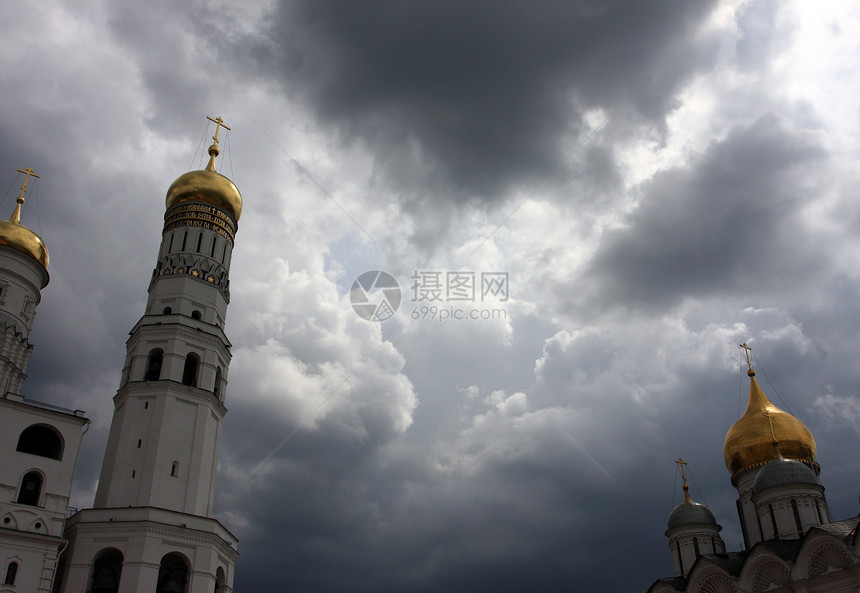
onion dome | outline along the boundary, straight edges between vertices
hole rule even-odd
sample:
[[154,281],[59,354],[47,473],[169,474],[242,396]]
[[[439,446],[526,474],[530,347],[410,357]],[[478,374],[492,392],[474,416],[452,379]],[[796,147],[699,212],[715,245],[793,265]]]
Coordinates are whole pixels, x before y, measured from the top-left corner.
[[[178,204],[189,203],[201,203],[214,206],[226,212],[237,222],[241,215],[243,202],[240,192],[230,179],[216,172],[214,161],[220,152],[218,145],[218,128],[213,138],[216,142],[208,148],[210,159],[205,170],[191,171],[182,175],[174,181],[168,190],[166,198],[166,210]],[[219,129],[224,126],[219,117],[216,121]]]
[[677,527],[696,524],[717,526],[717,531],[721,530],[712,512],[704,505],[693,501],[689,494],[689,489],[686,478],[686,473],[684,467],[688,464],[681,458],[675,462],[680,465],[683,485],[684,501],[673,509],[669,516],[667,528],[667,533]]
[[26,174],[25,182],[21,187],[21,193],[17,199],[17,205],[8,221],[0,221],[0,245],[4,245],[32,257],[47,271],[49,263],[49,254],[46,246],[39,235],[21,224],[21,207],[24,202],[24,195],[26,191],[27,182],[30,176],[39,177],[28,167],[25,171],[20,169],[18,171]]
[[814,472],[805,463],[780,457],[769,462],[757,473],[753,489],[755,494],[773,487],[784,485],[811,484],[818,485],[818,480]]
[[671,511],[668,521],[668,530],[684,525],[695,524],[716,524],[716,520],[713,514],[705,505],[689,500],[685,500]]
[[727,468],[733,476],[745,470],[761,466],[773,460],[776,447],[781,457],[803,462],[810,466],[815,466],[816,444],[810,431],[799,419],[775,406],[762,391],[755,378],[755,371],[750,368],[748,372],[751,381],[749,400],[745,413],[731,426],[726,436],[724,446],[724,460]]

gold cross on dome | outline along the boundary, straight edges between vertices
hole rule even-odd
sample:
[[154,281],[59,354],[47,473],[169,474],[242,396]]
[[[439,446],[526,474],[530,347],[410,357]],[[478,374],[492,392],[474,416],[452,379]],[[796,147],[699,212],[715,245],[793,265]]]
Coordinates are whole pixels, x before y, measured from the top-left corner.
[[681,470],[683,485],[683,490],[685,498],[685,502],[691,502],[691,499],[689,495],[689,490],[686,479],[685,471],[685,467],[688,463],[683,460],[683,458],[679,458],[676,462],[680,466]]
[[27,190],[26,188],[30,177],[41,178],[34,171],[30,166],[25,169],[17,169],[18,172],[25,174],[25,179],[23,184],[21,187],[21,193],[18,199],[19,203],[23,203],[23,197]]
[[40,176],[35,173],[31,167],[27,167],[26,169],[17,169],[18,172],[25,174],[25,179],[23,184],[21,187],[21,193],[17,199],[17,203],[12,215],[9,219],[10,222],[20,224],[21,216],[21,206],[24,202],[24,195],[27,190],[28,181],[31,176],[35,178],[40,178]]
[[214,118],[210,116],[206,118],[216,124],[216,128],[215,135],[212,137],[216,145],[219,142],[218,137],[221,126],[222,127],[229,131],[232,129],[226,125],[221,117]]
[[746,359],[748,364],[749,370],[753,370],[752,369],[749,352],[751,351],[751,347],[750,347],[745,343],[742,344],[738,346],[742,348],[745,350]]

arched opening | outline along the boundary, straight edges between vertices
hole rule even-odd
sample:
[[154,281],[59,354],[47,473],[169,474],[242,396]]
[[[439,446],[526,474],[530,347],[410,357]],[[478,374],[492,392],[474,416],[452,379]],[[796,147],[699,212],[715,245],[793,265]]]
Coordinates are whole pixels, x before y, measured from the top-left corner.
[[38,506],[41,494],[43,479],[40,473],[36,471],[31,471],[26,473],[22,479],[16,503],[32,506]]
[[218,567],[216,571],[216,580],[214,589],[214,593],[223,593],[225,584],[226,582],[225,573],[222,567]]
[[222,379],[222,372],[220,366],[216,368],[215,381],[213,392],[216,398],[216,399],[220,399]]
[[162,558],[159,570],[156,593],[185,593],[189,568],[185,558],[176,553],[171,553],[166,555]]
[[[10,562],[7,567],[3,584],[6,585],[15,585],[16,578],[18,569],[18,562]],[[216,589],[217,591],[217,584]]]
[[171,466],[171,469],[170,476],[174,477],[178,477],[178,471],[179,463],[178,461],[174,461]]
[[95,558],[93,564],[91,593],[118,593],[124,557],[120,551],[113,548],[101,551]]
[[161,372],[163,360],[163,350],[159,349],[154,349],[149,352],[146,371],[144,378],[145,381],[152,381],[159,380]]
[[47,425],[37,424],[27,428],[20,434],[17,445],[16,451],[22,452],[58,460],[62,460],[64,446],[62,438],[58,432],[53,428]]
[[189,353],[186,357],[183,371],[182,384],[197,387],[197,374],[199,362],[199,357],[193,353]]
[[193,310],[192,313],[192,319],[197,320],[201,320],[202,318],[202,313],[198,310]]
[[172,308],[168,306],[163,309],[163,313],[164,315],[168,315],[172,314]]

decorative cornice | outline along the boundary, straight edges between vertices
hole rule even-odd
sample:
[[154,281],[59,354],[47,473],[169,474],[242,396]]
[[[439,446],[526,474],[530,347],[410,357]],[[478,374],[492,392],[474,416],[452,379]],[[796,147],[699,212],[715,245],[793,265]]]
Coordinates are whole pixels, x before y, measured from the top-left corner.
[[[162,523],[156,521],[146,520],[137,521],[133,520],[125,521],[121,519],[115,520],[89,522],[85,520],[72,523],[68,527],[75,532],[74,539],[79,540],[83,537],[90,537],[121,536],[125,538],[136,536],[145,536],[161,538],[172,538],[180,542],[197,546],[211,546],[234,562],[238,557],[238,551],[234,545],[239,542],[231,543],[214,531],[205,531],[198,528]],[[117,515],[121,515],[124,509],[116,509]],[[199,520],[203,517],[194,517]]]
[[196,253],[173,253],[159,259],[153,273],[150,288],[160,277],[179,276],[186,276],[218,287],[229,303],[229,274],[227,268],[215,259]]
[[216,411],[222,420],[228,409],[216,398],[213,392],[197,387],[188,386],[172,380],[161,379],[157,381],[131,381],[122,386],[113,399],[117,404],[124,399],[131,396],[148,396],[155,397],[166,393],[182,399],[188,399],[200,401],[206,403]]
[[169,340],[178,338],[190,342],[195,342],[206,348],[214,349],[223,348],[229,358],[230,344],[220,328],[199,320],[193,320],[197,324],[203,324],[219,329],[219,335],[197,328],[193,328],[181,323],[142,323],[143,319],[155,316],[144,316],[133,329],[126,346],[130,348],[135,340],[145,339],[158,339]]

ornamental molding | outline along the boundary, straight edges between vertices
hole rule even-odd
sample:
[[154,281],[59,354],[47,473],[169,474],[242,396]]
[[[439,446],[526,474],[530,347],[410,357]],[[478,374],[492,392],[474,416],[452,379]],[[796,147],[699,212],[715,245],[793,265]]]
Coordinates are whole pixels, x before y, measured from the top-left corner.
[[28,348],[32,350],[32,346],[28,343],[28,339],[24,335],[19,326],[20,320],[5,312],[0,311],[0,331],[8,336],[13,337]]
[[750,579],[750,590],[754,593],[762,593],[775,588],[788,584],[790,577],[790,571],[787,565],[775,559],[771,558],[765,560],[756,566]]
[[737,591],[729,576],[723,573],[714,573],[704,578],[695,590],[698,593],[736,593]]
[[175,228],[190,226],[212,231],[226,238],[233,244],[238,225],[231,215],[224,210],[214,205],[197,202],[185,202],[170,207],[165,213],[163,234]]
[[[183,324],[177,323],[162,324],[157,325],[149,324],[139,325],[128,342],[130,348],[132,344],[144,341],[160,340],[164,341],[183,340],[187,343],[210,349],[221,349],[227,353],[227,344],[212,333],[199,329],[190,328]],[[193,320],[199,323],[206,323],[198,320]],[[165,352],[166,355],[171,353]]]
[[843,570],[849,567],[852,563],[850,555],[844,547],[834,542],[828,542],[816,547],[808,561],[806,567],[808,578],[812,579],[829,573]]
[[216,549],[219,553],[235,561],[238,557],[238,552],[230,543],[214,532],[206,532],[198,529],[171,525],[150,521],[144,521],[126,522],[120,519],[115,521],[86,523],[80,521],[74,525],[78,542],[82,536],[94,539],[102,539],[110,537],[117,537],[125,539],[135,536],[142,536],[174,541],[162,541],[161,545],[169,548],[173,545],[187,545],[195,547],[203,546]]
[[204,283],[212,284],[220,290],[229,303],[229,273],[225,266],[216,260],[205,255],[194,253],[173,253],[160,258],[159,259],[153,273],[150,289],[160,277],[181,276],[192,278]]
[[178,399],[194,400],[202,402],[210,406],[222,420],[227,411],[223,403],[216,398],[213,393],[198,387],[187,386],[174,381],[161,379],[157,381],[138,381],[126,383],[117,393],[114,399],[117,406],[122,400],[132,396],[140,397],[144,396],[155,397],[168,394]]

